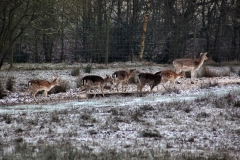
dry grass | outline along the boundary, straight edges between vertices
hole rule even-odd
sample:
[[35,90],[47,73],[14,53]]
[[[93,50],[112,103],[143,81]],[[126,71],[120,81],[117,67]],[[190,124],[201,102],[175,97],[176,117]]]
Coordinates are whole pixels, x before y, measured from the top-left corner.
[[[208,143],[203,146],[199,145],[197,153],[188,150],[191,145],[190,150],[194,149],[195,143],[199,141],[199,135],[194,133],[181,136],[177,134],[172,138],[167,136],[166,129],[172,134],[180,128],[173,128],[172,124],[187,125],[181,119],[192,118],[192,122],[185,127],[181,128],[179,134],[186,132],[191,127],[195,128],[199,126],[202,131],[207,127],[205,132],[220,132],[222,135],[222,130],[227,131],[230,133],[239,135],[239,129],[228,128],[227,121],[236,122],[240,120],[238,93],[230,93],[220,98],[212,96],[195,100],[194,103],[202,109],[191,106],[192,102],[182,102],[160,103],[156,105],[152,105],[148,104],[137,107],[132,107],[128,106],[120,107],[93,108],[89,107],[82,108],[74,108],[66,110],[47,113],[29,113],[21,114],[22,120],[19,121],[16,114],[10,115],[6,114],[2,116],[0,120],[8,125],[18,123],[20,124],[9,129],[5,128],[5,134],[14,135],[9,142],[13,147],[13,152],[5,152],[0,155],[1,159],[15,159],[17,155],[19,160],[26,159],[49,159],[134,159],[148,159],[151,157],[155,159],[169,159],[173,160],[182,159],[189,159],[193,160],[204,159],[237,159],[236,155],[232,155],[229,149],[224,146],[217,145],[217,150],[213,144]],[[129,127],[127,132],[136,130],[136,136],[137,140],[133,143],[128,143],[122,142],[120,149],[116,146],[112,146],[111,143],[103,148],[101,143],[104,143],[108,136],[119,131],[123,131],[120,126],[132,124],[137,124],[136,127]],[[39,138],[36,143],[28,143],[25,138],[25,135],[30,135],[34,134],[32,129],[36,127],[40,129],[35,130],[42,133],[48,132],[48,136],[60,136],[65,135],[62,141],[49,142]],[[71,139],[82,137],[82,136],[91,138],[85,142],[83,141],[77,147]],[[203,108],[205,105],[212,106],[211,110],[221,109],[220,113],[211,113]],[[158,141],[165,144],[154,148],[150,144]],[[71,127],[63,133],[57,131],[63,127]],[[89,141],[97,137],[103,137],[101,141]],[[212,128],[208,128],[208,121],[212,121]],[[173,154],[177,145],[180,151]],[[95,147],[100,147],[99,152],[94,152]],[[220,107],[215,105],[216,101],[223,105]],[[4,148],[5,141],[0,144],[0,148]],[[142,139],[145,143],[139,143]],[[178,112],[182,115],[178,117]],[[210,151],[208,148],[214,148]],[[118,138],[122,138],[120,134]],[[142,126],[139,129],[137,126]]]
[[[9,114],[3,114],[0,118],[1,130],[4,137],[0,143],[0,159],[60,159],[154,159],[189,159],[193,160],[206,159],[238,159],[239,157],[237,145],[239,140],[240,130],[228,125],[238,123],[240,119],[239,100],[239,93],[231,93],[221,97],[216,97],[207,95],[192,102],[178,101],[167,103],[159,103],[155,105],[149,104],[138,104],[131,106],[126,105],[122,107],[112,105],[105,107],[79,106],[69,106],[66,110],[49,112],[34,112],[21,110],[21,113]],[[176,93],[180,92],[178,89],[170,88],[168,93]],[[216,84],[211,82],[201,88],[208,88]],[[226,139],[218,138],[224,134],[228,135]],[[236,69],[227,68],[231,73]],[[34,143],[29,141],[30,137],[33,137]],[[68,82],[66,85],[63,90],[67,90]],[[208,74],[213,77],[213,72]],[[114,101],[110,96],[109,101]],[[204,138],[202,132],[207,135]],[[208,67],[214,70],[215,67]],[[80,82],[80,78],[76,81]],[[231,142],[227,141],[231,138]],[[214,140],[211,139],[213,135]]]

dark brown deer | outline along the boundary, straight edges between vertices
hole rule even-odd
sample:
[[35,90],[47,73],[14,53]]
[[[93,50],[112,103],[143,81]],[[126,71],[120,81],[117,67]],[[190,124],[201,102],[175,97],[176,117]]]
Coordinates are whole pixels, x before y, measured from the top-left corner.
[[28,90],[26,92],[25,97],[26,99],[26,95],[30,94],[29,93],[33,95],[35,101],[37,101],[35,96],[37,93],[38,92],[44,90],[44,94],[46,98],[47,96],[49,91],[55,86],[59,86],[60,84],[60,78],[58,78],[60,77],[56,78],[51,82],[44,80],[32,80],[28,82]]
[[118,87],[121,82],[122,84],[122,93],[123,91],[123,87],[124,89],[123,83],[127,84],[126,85],[126,87],[125,91],[127,90],[128,86],[128,81],[129,79],[133,74],[136,70],[137,69],[130,69],[132,70],[128,71],[123,70],[117,71],[112,74],[112,78],[113,76],[115,83],[116,81],[116,86],[117,92],[119,92]]
[[[112,86],[113,82],[113,80],[111,76],[107,75],[106,74],[106,78],[103,78],[99,76],[95,75],[90,75],[83,77],[81,81],[82,81],[83,86],[80,88],[80,92],[84,90],[86,90],[86,96],[90,90],[91,89],[94,87],[98,87],[101,91],[104,98],[104,93],[103,88],[104,90],[104,85],[108,83],[109,82],[110,82]],[[96,97],[96,93],[94,90],[94,98]]]
[[198,60],[188,59],[177,59],[173,61],[173,65],[176,70],[176,73],[179,73],[183,71],[185,72],[187,71],[191,71],[191,83],[195,83],[193,82],[194,74],[202,65],[203,65],[204,61],[208,59],[206,55],[208,53],[200,53],[200,58]]
[[150,88],[150,92],[152,93],[153,92],[153,88],[159,84],[160,84],[161,80],[161,76],[159,74],[145,73],[140,73],[138,76],[138,80],[137,93],[139,90],[141,94],[142,92],[143,87],[147,84],[149,84]]

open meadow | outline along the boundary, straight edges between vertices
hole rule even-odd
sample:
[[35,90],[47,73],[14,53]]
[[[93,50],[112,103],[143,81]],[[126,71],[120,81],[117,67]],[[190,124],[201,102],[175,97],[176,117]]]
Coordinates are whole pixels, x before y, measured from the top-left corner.
[[[136,77],[138,73],[145,72],[153,73],[168,69],[174,70],[172,65],[168,65],[134,62],[112,63],[107,66],[98,64],[66,64],[62,63],[56,64],[15,64],[12,69],[8,70],[9,65],[5,64],[0,72],[1,91],[0,108],[0,159],[101,159],[199,159],[219,159],[223,160],[240,159],[240,89],[239,64],[205,64],[195,75],[194,84],[190,83],[190,78],[179,79],[180,84],[161,83],[153,89],[153,93],[149,93],[149,85],[143,88],[143,96],[137,93]],[[98,89],[98,93],[95,99],[90,93],[88,101],[84,92],[79,93],[81,78],[86,75],[98,75],[103,77],[107,74],[111,76],[115,70],[134,69],[138,71],[129,81],[129,88],[123,93],[117,93],[116,89],[110,92],[108,83],[104,88],[105,98]],[[24,99],[28,81],[34,79],[43,79],[51,81],[56,77],[60,77],[61,85],[52,89],[46,98],[42,93],[36,95],[37,103],[30,95]]]

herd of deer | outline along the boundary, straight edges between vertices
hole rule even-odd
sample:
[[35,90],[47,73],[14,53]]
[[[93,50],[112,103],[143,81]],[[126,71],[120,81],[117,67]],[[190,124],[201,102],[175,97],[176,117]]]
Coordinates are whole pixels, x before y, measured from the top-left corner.
[[[176,71],[177,72],[175,72],[171,70],[167,70],[156,72],[155,74],[149,73],[142,73],[138,74],[137,79],[138,84],[137,85],[137,93],[139,90],[141,94],[142,92],[143,87],[147,84],[149,84],[151,93],[153,92],[153,88],[159,84],[160,84],[160,82],[164,83],[168,81],[173,84],[177,80],[180,78],[185,77],[185,72],[190,70],[191,74],[191,83],[193,83],[193,81],[194,73],[202,66],[204,62],[207,58],[206,53],[202,53],[201,52],[200,57],[198,60],[186,59],[177,59],[173,61],[173,65]],[[122,92],[124,88],[123,84],[125,83],[127,89],[128,85],[128,81],[131,76],[136,72],[136,69],[132,69],[129,71],[124,71],[124,70],[113,72],[112,76],[108,75],[107,74],[105,79],[97,75],[88,75],[82,78],[82,82],[83,86],[80,88],[79,92],[81,92],[85,89],[86,94],[94,87],[98,87],[101,91],[104,97],[104,92],[103,90],[106,83],[111,83],[111,87],[115,81],[115,86],[117,90],[118,93],[120,91],[118,90],[119,84],[122,84]],[[55,86],[59,86],[60,84],[60,77],[56,78],[51,82],[44,80],[32,80],[28,82],[28,89],[25,95],[26,99],[26,95],[31,94],[33,95],[35,101],[36,101],[36,97],[35,96],[38,91],[44,90],[45,97],[47,96],[48,92],[49,91]],[[95,97],[96,95],[96,91],[94,96]],[[112,86],[111,89],[112,91]]]

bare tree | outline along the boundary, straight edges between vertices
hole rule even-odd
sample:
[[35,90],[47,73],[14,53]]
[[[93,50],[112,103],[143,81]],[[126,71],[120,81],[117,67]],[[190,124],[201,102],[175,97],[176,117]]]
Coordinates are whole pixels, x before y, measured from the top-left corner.
[[31,24],[32,22],[38,18],[42,8],[44,8],[45,1],[44,0],[36,1],[28,0],[10,1],[6,0],[2,0],[0,3],[0,56],[0,68],[1,68],[5,59],[10,56],[10,52],[13,46],[16,41],[24,32]]

